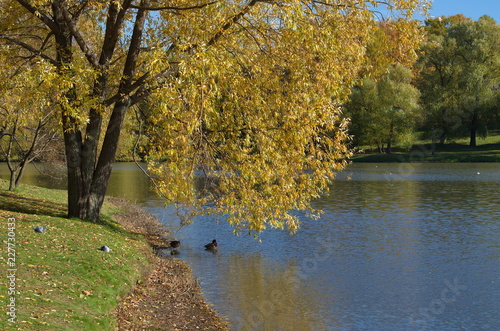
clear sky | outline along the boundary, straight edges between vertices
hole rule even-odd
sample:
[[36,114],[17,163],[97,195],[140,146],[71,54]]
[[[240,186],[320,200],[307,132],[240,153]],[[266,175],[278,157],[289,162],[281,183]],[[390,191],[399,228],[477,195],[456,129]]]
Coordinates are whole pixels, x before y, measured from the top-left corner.
[[461,14],[474,20],[475,20],[484,15],[491,16],[500,25],[500,0],[433,0],[433,4],[431,8],[430,15],[436,17],[443,16],[451,16],[457,14]]

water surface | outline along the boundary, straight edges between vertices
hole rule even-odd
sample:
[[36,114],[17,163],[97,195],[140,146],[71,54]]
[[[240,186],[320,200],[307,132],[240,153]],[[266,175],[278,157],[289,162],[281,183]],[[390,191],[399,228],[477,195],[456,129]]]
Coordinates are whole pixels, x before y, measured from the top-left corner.
[[[179,229],[174,236],[182,241],[180,258],[188,262],[201,283],[206,297],[222,315],[227,316],[236,330],[500,330],[500,201],[499,197],[500,165],[496,164],[352,164],[332,183],[330,195],[317,200],[314,205],[326,213],[318,220],[302,218],[302,227],[294,237],[274,229],[263,232],[260,243],[247,236],[235,237],[229,225],[209,217],[199,217],[192,225]],[[179,222],[172,206],[166,206],[151,193],[147,180],[133,164],[116,164],[108,193],[128,198],[142,204],[175,229]],[[215,238],[220,244],[216,255],[203,250],[203,245]]]
[[[302,228],[296,236],[273,230],[264,232],[261,244],[246,236],[234,237],[230,227],[209,217],[200,217],[195,224],[180,230],[177,236],[183,241],[181,257],[190,264],[201,281],[206,296],[221,313],[229,317],[235,329],[254,330],[500,330],[500,203],[498,191],[500,180],[500,166],[496,164],[354,164],[338,176],[331,188],[330,194],[315,202],[315,206],[325,212],[320,220],[303,219]],[[173,210],[158,207],[150,201],[150,209],[168,223],[177,224]],[[203,252],[202,245],[214,238],[221,244],[218,254]]]

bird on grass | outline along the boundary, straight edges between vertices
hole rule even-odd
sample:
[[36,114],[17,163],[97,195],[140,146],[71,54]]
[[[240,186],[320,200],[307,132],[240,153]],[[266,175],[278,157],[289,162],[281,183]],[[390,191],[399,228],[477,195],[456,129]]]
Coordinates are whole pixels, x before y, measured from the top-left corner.
[[109,252],[112,250],[107,246],[102,246],[98,249],[105,252]]
[[205,245],[205,250],[211,250],[213,251],[217,249],[218,245],[216,240],[215,239],[210,243]]
[[34,231],[38,233],[42,233],[48,230],[46,227],[41,226],[37,226],[33,228]]

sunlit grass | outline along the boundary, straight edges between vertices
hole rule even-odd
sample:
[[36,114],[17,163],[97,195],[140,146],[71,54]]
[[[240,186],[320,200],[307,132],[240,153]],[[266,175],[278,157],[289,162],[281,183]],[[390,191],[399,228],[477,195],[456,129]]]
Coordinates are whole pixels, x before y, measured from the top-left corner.
[[[142,237],[122,230],[109,214],[117,209],[111,206],[106,206],[102,224],[97,224],[64,218],[66,192],[23,185],[15,192],[7,192],[7,182],[0,179],[0,216],[2,227],[0,234],[4,247],[1,262],[3,266],[7,265],[8,218],[15,218],[16,288],[15,298],[17,313],[16,324],[8,323],[7,304],[10,299],[6,281],[0,282],[0,330],[113,330],[117,328],[113,312],[120,298],[128,293],[137,280],[141,278],[142,271],[148,263],[144,251],[149,248]],[[40,225],[49,229],[43,233],[36,233],[33,228]],[[103,245],[111,247],[111,252],[106,253],[98,249]]]
[[425,140],[416,140],[410,151],[400,151],[396,146],[391,154],[379,153],[375,152],[367,146],[364,147],[365,152],[356,154],[353,158],[353,162],[500,162],[500,135],[496,134],[492,134],[485,138],[477,138],[477,147],[470,147],[468,138],[458,139],[443,145],[437,144],[432,146],[431,141]]

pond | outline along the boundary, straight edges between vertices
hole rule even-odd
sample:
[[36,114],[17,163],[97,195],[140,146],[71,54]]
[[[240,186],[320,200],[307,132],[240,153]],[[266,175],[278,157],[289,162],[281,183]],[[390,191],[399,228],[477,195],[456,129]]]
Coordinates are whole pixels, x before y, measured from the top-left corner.
[[[188,262],[201,283],[205,296],[220,313],[228,317],[235,330],[500,330],[500,165],[494,163],[468,164],[394,163],[390,164],[353,164],[340,174],[331,186],[330,194],[314,202],[314,206],[323,210],[325,214],[318,220],[303,218],[301,228],[295,236],[275,230],[268,230],[262,234],[260,243],[247,236],[235,237],[229,225],[209,217],[200,217],[191,225],[179,229],[175,209],[165,205],[150,192],[147,180],[133,164],[115,164],[109,194],[128,198],[144,206],[175,230],[175,238],[182,241],[178,257]],[[220,247],[217,254],[205,251],[202,246],[216,238]],[[44,184],[32,173],[28,173],[25,182]]]

